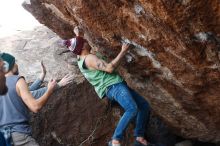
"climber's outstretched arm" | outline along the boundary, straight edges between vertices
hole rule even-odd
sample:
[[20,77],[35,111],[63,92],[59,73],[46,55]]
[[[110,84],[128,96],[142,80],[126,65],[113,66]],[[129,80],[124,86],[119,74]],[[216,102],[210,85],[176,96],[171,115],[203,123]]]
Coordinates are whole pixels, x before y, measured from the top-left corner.
[[92,54],[88,55],[85,60],[86,67],[88,68],[104,71],[110,73],[112,73],[119,64],[121,60],[125,55],[128,50],[129,46],[129,44],[124,44],[123,43],[122,48],[120,52],[115,59],[114,59],[109,63],[108,63],[103,60]]

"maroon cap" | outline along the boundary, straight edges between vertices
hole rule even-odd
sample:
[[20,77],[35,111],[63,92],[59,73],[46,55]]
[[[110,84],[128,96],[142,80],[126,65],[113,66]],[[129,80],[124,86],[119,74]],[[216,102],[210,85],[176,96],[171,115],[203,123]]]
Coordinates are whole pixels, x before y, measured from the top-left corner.
[[79,55],[81,54],[83,46],[85,41],[84,38],[78,36],[75,38],[71,39],[71,45],[69,46],[69,50],[73,52],[74,54]]

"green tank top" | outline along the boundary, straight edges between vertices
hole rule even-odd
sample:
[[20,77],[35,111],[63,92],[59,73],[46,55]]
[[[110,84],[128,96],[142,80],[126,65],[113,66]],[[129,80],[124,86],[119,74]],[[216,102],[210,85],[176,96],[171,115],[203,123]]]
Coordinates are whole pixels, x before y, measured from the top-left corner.
[[121,76],[120,76],[116,73],[110,73],[112,74],[103,71],[97,70],[86,69],[83,67],[84,61],[86,59],[79,59],[77,63],[78,63],[79,68],[81,72],[84,76],[94,87],[96,92],[101,99],[104,97],[107,91],[107,87],[108,87],[114,84],[118,83],[123,82],[123,80]]

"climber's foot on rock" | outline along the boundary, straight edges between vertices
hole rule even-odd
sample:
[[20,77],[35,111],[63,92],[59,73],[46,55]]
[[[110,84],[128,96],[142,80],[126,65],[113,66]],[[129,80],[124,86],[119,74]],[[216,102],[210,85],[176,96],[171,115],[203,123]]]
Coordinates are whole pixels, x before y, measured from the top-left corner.
[[108,146],[121,146],[120,142],[117,140],[111,140],[108,144]]
[[149,144],[151,143],[147,142],[147,140],[142,137],[137,137],[135,141],[133,146],[156,146],[153,144]]

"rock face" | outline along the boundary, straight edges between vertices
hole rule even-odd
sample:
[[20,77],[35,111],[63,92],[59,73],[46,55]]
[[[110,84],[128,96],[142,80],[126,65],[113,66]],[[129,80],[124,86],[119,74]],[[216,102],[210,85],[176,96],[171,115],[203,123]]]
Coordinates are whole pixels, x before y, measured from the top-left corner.
[[19,67],[19,71],[20,75],[24,75],[25,76],[27,81],[31,82],[36,79],[37,76],[39,76],[41,71],[40,67],[40,63],[42,60],[47,68],[47,73],[46,80],[50,79],[53,77],[58,79],[60,78],[71,71],[67,70],[67,64],[65,61],[65,56],[58,58],[58,55],[54,52],[61,48],[57,45],[57,41],[61,39],[57,36],[57,35],[47,28],[43,26],[40,26],[30,31],[19,31],[15,34],[12,36],[8,36],[4,38],[0,38],[0,51],[5,52],[12,54],[16,57],[17,63]]
[[186,138],[197,139],[203,141],[220,142],[220,60],[220,0],[208,0],[204,1],[198,0],[182,0],[170,1],[158,0],[154,1],[134,0],[107,0],[103,1],[81,0],[68,0],[64,1],[56,0],[28,0],[23,3],[24,7],[35,16],[38,21],[48,27],[63,38],[69,38],[74,37],[72,30],[74,26],[79,25],[85,32],[85,36],[94,47],[111,59],[116,55],[120,48],[121,42],[128,42],[134,45],[134,48],[128,53],[119,70],[130,86],[137,89],[151,104],[153,110],[178,134]]

